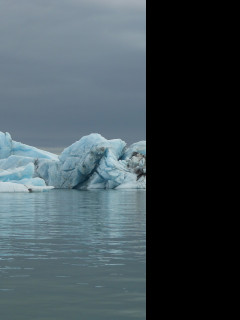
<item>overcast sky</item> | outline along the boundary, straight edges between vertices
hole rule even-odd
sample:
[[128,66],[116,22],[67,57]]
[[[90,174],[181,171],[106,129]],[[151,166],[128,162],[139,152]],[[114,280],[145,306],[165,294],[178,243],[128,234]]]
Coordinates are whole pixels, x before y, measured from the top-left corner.
[[37,146],[67,146],[84,136],[93,132],[100,133],[108,139],[120,138],[130,143],[145,139],[146,79],[146,9],[145,0],[0,0],[0,131],[10,132],[15,140]]

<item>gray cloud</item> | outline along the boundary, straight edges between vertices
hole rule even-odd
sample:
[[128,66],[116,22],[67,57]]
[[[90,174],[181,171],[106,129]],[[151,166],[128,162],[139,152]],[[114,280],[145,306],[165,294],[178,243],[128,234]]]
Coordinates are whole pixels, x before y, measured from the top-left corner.
[[36,0],[0,0],[0,130],[12,133],[14,139],[30,144],[41,146],[66,146],[77,140],[82,136],[97,131],[107,138],[121,138],[130,143],[139,140],[145,139],[145,72],[146,68],[145,31],[145,1],[139,0]]

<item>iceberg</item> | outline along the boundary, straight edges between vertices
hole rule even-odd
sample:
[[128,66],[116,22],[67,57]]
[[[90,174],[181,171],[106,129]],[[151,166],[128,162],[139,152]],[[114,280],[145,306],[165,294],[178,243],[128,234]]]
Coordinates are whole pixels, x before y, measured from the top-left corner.
[[29,191],[27,187],[23,185],[13,183],[5,182],[0,182],[0,193],[17,192],[17,193],[19,192],[28,193]]
[[11,182],[3,182],[5,183],[0,182],[0,193],[27,193],[38,192],[42,192],[47,191],[53,189],[53,187],[49,187],[47,186],[43,187],[33,186],[32,187],[21,184],[19,184]]
[[[129,148],[124,140],[118,139],[108,140],[99,134],[95,133],[85,136],[64,150],[59,156],[12,140],[11,135],[7,133],[0,132],[0,178],[1,188],[3,191],[5,182],[5,189],[18,190],[23,186],[32,192],[40,190],[45,191],[51,188],[88,190],[93,189],[146,189],[146,142],[142,141],[132,144]],[[9,187],[10,183],[14,184]]]
[[136,143],[135,143],[130,146],[124,153],[121,158],[124,159],[128,159],[132,157],[134,153],[140,154],[144,156],[146,156],[146,141],[141,141]]
[[0,168],[0,181],[3,182],[7,182],[15,180],[21,180],[27,178],[32,177],[34,173],[34,165],[31,163],[29,163],[29,164],[23,167],[21,167],[5,170],[1,170]]
[[26,157],[37,158],[52,159],[57,160],[57,155],[53,154],[49,152],[45,151],[17,142],[13,141],[10,134],[8,133],[4,133],[0,131],[0,159],[5,159],[13,155]]

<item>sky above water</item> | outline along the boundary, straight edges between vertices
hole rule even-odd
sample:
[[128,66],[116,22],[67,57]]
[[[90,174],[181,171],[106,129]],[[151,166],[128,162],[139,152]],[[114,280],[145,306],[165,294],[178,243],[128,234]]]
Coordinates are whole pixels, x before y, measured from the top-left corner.
[[6,131],[10,132],[14,140],[37,146],[56,147],[67,146],[89,133],[96,132],[109,139],[120,138],[129,143],[145,140],[146,78],[146,8],[145,0],[0,0],[0,131]]

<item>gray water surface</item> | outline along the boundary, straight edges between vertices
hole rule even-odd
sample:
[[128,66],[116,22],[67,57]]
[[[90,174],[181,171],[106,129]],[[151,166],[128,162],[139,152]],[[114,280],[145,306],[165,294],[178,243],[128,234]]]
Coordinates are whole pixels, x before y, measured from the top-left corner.
[[94,191],[55,190],[45,193],[17,194],[0,194],[0,320],[124,320],[145,319],[146,287],[146,195],[145,191],[123,191],[107,190]]

